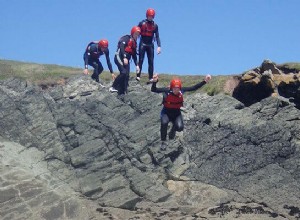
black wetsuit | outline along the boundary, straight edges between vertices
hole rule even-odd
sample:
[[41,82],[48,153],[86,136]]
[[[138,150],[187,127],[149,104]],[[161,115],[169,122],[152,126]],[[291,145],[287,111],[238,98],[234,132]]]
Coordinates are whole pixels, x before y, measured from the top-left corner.
[[[171,138],[172,140],[175,136],[176,131],[182,131],[184,127],[183,120],[180,108],[175,108],[177,109],[163,107],[162,111],[161,112],[161,127],[160,131],[161,135],[161,140],[164,141],[166,140],[168,125],[170,121],[174,124],[169,135],[170,140]],[[151,90],[152,92],[161,93],[165,93],[164,96],[165,98],[168,94],[173,92],[168,88],[157,88],[156,86],[156,82],[152,84]],[[203,81],[191,87],[182,87],[181,90],[182,93],[189,91],[193,91],[198,89],[207,83]]]
[[158,26],[154,21],[149,21],[146,19],[142,21],[137,25],[141,28],[141,37],[139,45],[139,66],[140,70],[137,76],[140,77],[142,69],[142,67],[145,55],[145,51],[147,53],[148,63],[148,69],[149,79],[152,79],[153,75],[154,67],[154,46],[153,42],[154,38],[154,34],[157,42],[157,46],[161,48],[161,43],[159,35]]
[[[120,73],[115,80],[112,86],[114,88],[118,90],[118,95],[125,94],[125,92],[127,92],[128,83],[129,79],[130,67],[130,62],[131,56],[136,66],[137,66],[136,42],[136,41],[129,35],[126,35],[120,38],[118,45],[118,48],[114,58],[114,61],[117,66]],[[123,59],[125,58],[129,59],[128,60],[128,65],[125,65]]]
[[91,77],[93,79],[97,82],[99,82],[99,76],[102,72],[103,70],[103,66],[99,59],[101,55],[105,54],[107,65],[111,73],[113,73],[112,65],[110,61],[109,54],[109,50],[110,49],[106,48],[103,53],[100,48],[98,46],[98,42],[96,41],[89,43],[83,56],[85,67],[87,70],[88,65],[92,66],[94,69],[93,73]]

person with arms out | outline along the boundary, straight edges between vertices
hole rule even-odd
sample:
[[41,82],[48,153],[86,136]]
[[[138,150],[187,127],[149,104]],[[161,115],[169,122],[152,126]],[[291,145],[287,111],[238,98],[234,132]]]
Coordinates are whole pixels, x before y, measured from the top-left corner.
[[156,39],[157,45],[157,54],[161,54],[161,42],[160,40],[158,26],[153,20],[155,16],[155,10],[150,8],[146,12],[146,19],[140,22],[138,25],[141,29],[141,37],[139,45],[139,68],[140,68],[137,74],[136,81],[140,81],[141,72],[144,59],[145,55],[145,53],[147,53],[148,63],[148,72],[149,82],[151,83],[153,79],[154,63],[154,39]]
[[85,68],[84,70],[84,74],[88,75],[88,65],[92,66],[94,69],[93,73],[91,77],[91,78],[97,82],[99,82],[99,75],[103,72],[103,68],[102,64],[99,59],[101,55],[105,54],[106,59],[109,70],[112,75],[112,79],[115,80],[115,76],[113,72],[112,66],[109,55],[108,42],[106,39],[101,39],[100,41],[96,41],[90,42],[87,46],[83,57],[84,61]]
[[161,112],[161,126],[160,130],[161,136],[161,150],[165,150],[167,145],[166,140],[167,136],[168,124],[171,121],[173,125],[169,133],[169,140],[174,139],[177,131],[179,132],[184,130],[183,118],[180,109],[183,105],[183,92],[194,91],[200,88],[206,84],[211,78],[211,76],[207,75],[204,80],[191,87],[182,87],[181,80],[176,78],[171,81],[169,88],[157,88],[158,76],[156,73],[153,78],[153,83],[150,91],[157,93],[163,93],[163,108]]
[[111,92],[118,92],[118,95],[126,94],[124,93],[128,91],[127,90],[130,70],[130,64],[129,62],[131,58],[132,58],[136,66],[136,71],[139,71],[139,67],[137,63],[137,55],[136,51],[137,45],[137,40],[141,32],[140,28],[136,26],[134,26],[131,30],[131,34],[122,36],[119,41],[117,51],[114,58],[114,61],[117,66],[120,73],[117,77],[113,83],[111,88],[108,90]]

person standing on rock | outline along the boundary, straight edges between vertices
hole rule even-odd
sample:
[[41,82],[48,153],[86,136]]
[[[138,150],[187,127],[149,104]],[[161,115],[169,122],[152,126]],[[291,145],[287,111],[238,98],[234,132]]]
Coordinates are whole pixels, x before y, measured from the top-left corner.
[[136,72],[140,71],[139,70],[139,67],[137,61],[137,55],[136,51],[137,45],[137,40],[140,35],[141,31],[141,30],[138,26],[134,26],[131,30],[131,34],[129,35],[125,35],[121,37],[118,43],[117,51],[114,58],[114,61],[117,66],[120,73],[117,77],[113,83],[112,87],[108,88],[110,92],[118,92],[118,95],[124,95],[127,90],[129,78],[130,68],[130,64],[129,62],[131,58],[132,58],[136,66]]
[[84,69],[84,74],[88,75],[88,65],[92,66],[94,69],[93,73],[91,77],[94,80],[99,83],[99,75],[103,72],[103,68],[102,64],[99,59],[101,55],[105,54],[106,59],[109,70],[112,75],[112,79],[115,80],[115,76],[113,72],[112,66],[109,55],[108,42],[108,40],[104,39],[99,40],[101,41],[96,41],[90,42],[87,46],[83,57],[84,61],[85,68]]
[[140,68],[137,74],[136,81],[140,81],[141,72],[144,59],[145,53],[147,53],[148,63],[148,71],[149,83],[151,83],[153,79],[154,63],[154,40],[156,40],[157,44],[157,54],[161,54],[161,43],[159,35],[158,26],[153,20],[155,16],[155,10],[151,8],[149,8],[146,12],[146,19],[142,20],[138,25],[141,29],[141,37],[139,45],[139,68]]
[[161,112],[161,127],[160,131],[161,135],[161,150],[165,150],[167,145],[166,140],[168,127],[168,123],[171,121],[173,125],[169,133],[169,140],[174,139],[177,131],[183,131],[184,126],[183,119],[180,108],[183,106],[183,92],[194,91],[200,88],[206,84],[211,79],[211,75],[206,75],[205,79],[197,84],[193,86],[189,87],[182,87],[181,79],[175,78],[170,82],[170,87],[164,88],[157,88],[156,85],[158,81],[158,76],[156,73],[153,78],[153,83],[150,91],[157,93],[163,93],[163,108]]

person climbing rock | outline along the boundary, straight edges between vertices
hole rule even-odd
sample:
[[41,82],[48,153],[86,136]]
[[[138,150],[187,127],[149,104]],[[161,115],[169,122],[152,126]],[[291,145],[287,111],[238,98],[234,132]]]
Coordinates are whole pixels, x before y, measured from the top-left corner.
[[114,61],[117,66],[120,73],[116,78],[112,85],[109,89],[110,92],[118,92],[118,95],[126,94],[124,93],[128,91],[127,90],[130,70],[130,64],[129,62],[131,58],[132,58],[136,66],[136,71],[138,72],[139,71],[139,67],[137,63],[137,55],[136,51],[137,45],[137,40],[141,32],[141,31],[140,27],[134,26],[131,30],[131,34],[129,35],[125,35],[121,37],[118,43],[117,51],[114,58]]
[[183,106],[183,92],[194,91],[200,88],[206,84],[211,79],[211,75],[206,75],[205,79],[193,86],[189,87],[182,87],[182,83],[179,78],[175,78],[171,80],[169,88],[168,87],[164,88],[157,88],[158,76],[156,73],[153,78],[153,82],[152,84],[151,91],[157,93],[163,93],[163,108],[161,112],[161,126],[160,130],[161,138],[161,150],[165,150],[167,146],[167,142],[166,142],[168,126],[169,122],[172,122],[173,125],[169,133],[169,140],[175,139],[176,131],[183,131],[184,127],[183,119],[180,108]]
[[84,74],[88,75],[88,67],[89,65],[93,67],[94,69],[93,73],[91,77],[91,78],[97,82],[99,82],[99,76],[102,72],[103,70],[103,66],[99,59],[101,55],[105,54],[106,59],[109,70],[112,75],[112,79],[115,80],[115,76],[113,72],[112,66],[109,55],[108,42],[108,40],[104,39],[99,40],[101,41],[96,41],[90,42],[87,46],[83,56],[84,62]]

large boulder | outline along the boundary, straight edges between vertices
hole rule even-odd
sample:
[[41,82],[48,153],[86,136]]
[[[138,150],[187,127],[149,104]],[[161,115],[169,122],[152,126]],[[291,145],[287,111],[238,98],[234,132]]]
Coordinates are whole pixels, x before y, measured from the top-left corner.
[[273,62],[269,60],[265,60],[258,69],[256,68],[245,73],[241,76],[238,84],[235,88],[232,94],[237,99],[242,102],[247,106],[251,105],[267,97],[272,96],[280,96],[288,99],[292,102],[300,109],[300,72],[296,72],[294,69],[292,70],[285,67],[278,66]]

